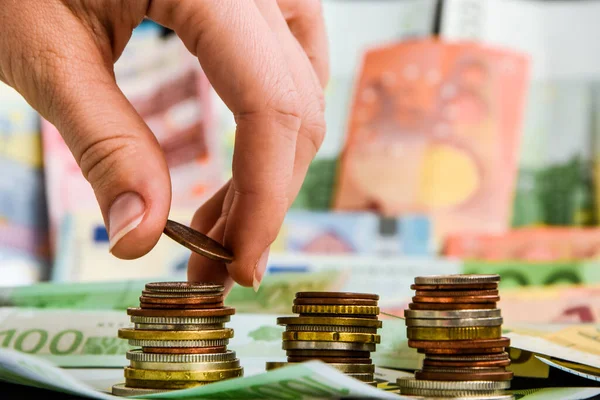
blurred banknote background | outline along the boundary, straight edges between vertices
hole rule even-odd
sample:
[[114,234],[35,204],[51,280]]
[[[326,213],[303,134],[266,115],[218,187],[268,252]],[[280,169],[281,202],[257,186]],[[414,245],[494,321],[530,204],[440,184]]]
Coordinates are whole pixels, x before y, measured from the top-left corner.
[[[412,297],[410,286],[415,275],[466,273],[496,273],[502,275],[500,306],[508,334],[512,336],[511,365],[517,376],[544,380],[537,387],[545,387],[553,369],[566,371],[590,382],[600,380],[600,221],[600,45],[596,39],[600,34],[600,1],[456,0],[323,0],[330,49],[331,79],[326,91],[327,136],[271,250],[266,276],[259,292],[236,286],[226,301],[245,319],[234,326],[241,356],[282,357],[274,315],[289,313],[294,293],[303,290],[338,290],[379,293],[383,313],[400,316]],[[56,128],[38,115],[14,90],[0,85],[0,347],[44,357],[62,367],[121,367],[127,347],[116,339],[117,327],[128,324],[124,309],[136,305],[145,281],[184,279],[189,251],[164,237],[149,254],[137,260],[121,261],[108,253],[108,238],[95,197]],[[173,187],[172,219],[188,225],[194,211],[230,177],[235,128],[232,116],[214,92],[198,64],[176,37],[150,21],[143,21],[115,66],[116,81],[158,138],[170,167]],[[381,367],[413,369],[419,366],[420,356],[406,345],[403,322],[390,317],[383,324],[389,335],[374,359]],[[76,332],[68,353],[53,346],[70,330]],[[54,330],[50,321],[65,322]]]

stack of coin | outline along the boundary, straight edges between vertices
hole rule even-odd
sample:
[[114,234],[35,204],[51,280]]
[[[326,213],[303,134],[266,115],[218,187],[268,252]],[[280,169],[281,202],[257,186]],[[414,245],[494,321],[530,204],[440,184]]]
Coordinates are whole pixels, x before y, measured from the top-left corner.
[[283,348],[287,354],[287,362],[268,362],[265,369],[270,370],[290,364],[314,360],[321,360],[349,376],[375,386],[374,373],[375,367],[370,357],[370,352],[374,352],[381,339],[376,330],[382,327],[382,322],[378,319],[379,309],[378,304],[379,296],[374,294],[331,292],[297,292],[295,298],[292,312],[300,315],[298,316],[277,318],[277,323],[286,327],[283,337]]
[[121,396],[142,395],[171,390],[182,389],[244,375],[242,369],[234,351],[227,349],[229,339],[233,337],[233,330],[224,326],[235,312],[233,308],[223,306],[224,289],[222,285],[181,282],[157,282],[146,284],[141,296],[139,308],[128,308],[127,312],[135,327],[119,329],[118,336],[129,341],[136,348],[127,352],[127,358],[131,364],[124,370],[125,382],[112,386],[112,393]]
[[504,349],[510,345],[510,339],[501,336],[502,324],[501,310],[495,307],[499,299],[498,284],[501,278],[497,275],[445,275],[416,277],[411,289],[416,291],[408,310],[404,312],[407,329],[408,345],[425,354],[422,369],[415,372],[415,377],[398,379],[401,395],[446,397],[513,398],[504,391],[509,388],[513,373],[505,369],[510,363],[509,355]]

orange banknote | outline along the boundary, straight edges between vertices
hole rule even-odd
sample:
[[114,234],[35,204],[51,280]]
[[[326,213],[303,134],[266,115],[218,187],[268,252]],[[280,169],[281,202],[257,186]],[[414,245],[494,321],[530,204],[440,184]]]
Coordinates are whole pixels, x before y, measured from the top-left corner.
[[425,213],[432,216],[437,237],[452,232],[500,232],[508,228],[517,169],[518,150],[528,76],[528,59],[524,55],[468,42],[448,43],[434,39],[406,41],[366,51],[355,86],[346,140],[340,162],[340,171],[336,184],[333,207],[340,210],[371,210],[390,216]]

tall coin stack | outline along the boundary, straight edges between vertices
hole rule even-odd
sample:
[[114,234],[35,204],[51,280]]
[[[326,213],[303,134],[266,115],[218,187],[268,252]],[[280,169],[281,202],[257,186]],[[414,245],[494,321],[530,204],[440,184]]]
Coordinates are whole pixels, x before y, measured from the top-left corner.
[[225,328],[225,324],[236,311],[232,308],[223,306],[224,289],[222,285],[181,282],[159,282],[146,284],[141,296],[139,308],[128,308],[127,312],[135,327],[119,329],[118,336],[129,341],[130,345],[139,348],[126,352],[130,365],[124,369],[125,382],[112,386],[112,394],[122,396],[141,395],[192,387],[244,375],[242,369],[234,351],[226,349],[228,344],[234,333],[231,328]]
[[435,276],[416,277],[411,288],[416,291],[408,310],[404,312],[407,329],[408,345],[425,354],[422,369],[415,372],[415,377],[397,379],[401,394],[406,395],[454,398],[459,397],[469,397],[497,399],[513,399],[512,395],[506,394],[505,390],[509,388],[513,373],[505,369],[510,363],[509,355],[504,349],[510,345],[510,339],[501,336],[502,321],[501,310],[495,307],[499,299],[498,284],[501,278],[497,275],[441,275]]
[[379,309],[378,304],[379,296],[374,294],[331,292],[297,292],[292,311],[300,316],[278,318],[276,323],[287,327],[283,335],[282,348],[287,352],[287,362],[268,362],[265,369],[270,370],[290,364],[314,360],[321,360],[349,376],[369,384],[375,386],[374,373],[375,367],[370,357],[370,352],[374,352],[381,339],[376,330],[382,327],[382,321],[378,320]]

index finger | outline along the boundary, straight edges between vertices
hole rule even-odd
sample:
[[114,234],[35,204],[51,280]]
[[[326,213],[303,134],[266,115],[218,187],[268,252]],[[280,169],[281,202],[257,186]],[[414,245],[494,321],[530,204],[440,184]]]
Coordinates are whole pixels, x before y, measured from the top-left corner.
[[224,245],[233,251],[236,260],[227,267],[233,279],[244,286],[252,286],[255,265],[266,248],[275,240],[288,208],[288,188],[292,179],[297,136],[302,122],[298,108],[298,93],[279,43],[253,2],[246,0],[197,1],[193,0],[166,0],[152,3],[147,13],[150,18],[174,30],[182,39],[190,51],[198,57],[204,71],[216,91],[235,116],[237,127],[233,166],[232,189],[234,193],[225,228]]

